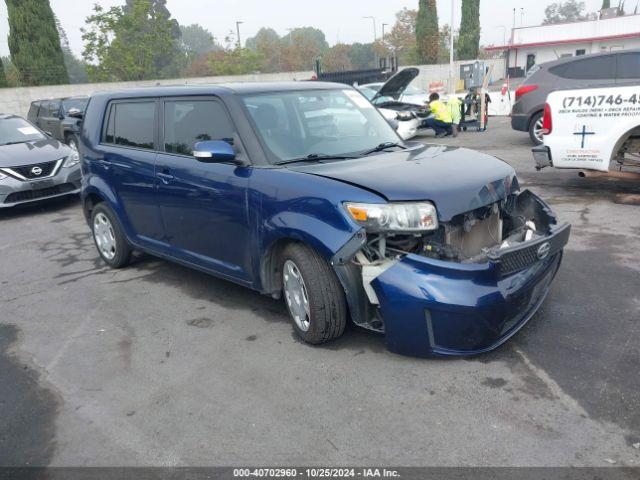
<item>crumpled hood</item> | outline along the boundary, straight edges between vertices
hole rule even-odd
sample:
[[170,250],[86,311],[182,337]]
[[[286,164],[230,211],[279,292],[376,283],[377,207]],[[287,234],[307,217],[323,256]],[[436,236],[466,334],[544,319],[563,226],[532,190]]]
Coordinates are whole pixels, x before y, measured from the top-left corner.
[[32,142],[0,146],[0,168],[16,167],[20,166],[43,163],[56,160],[68,156],[71,152],[70,148],[55,139],[49,138]]
[[520,188],[513,168],[505,162],[495,157],[468,149],[435,145],[430,145],[422,148],[370,156],[360,159],[303,165],[295,164],[287,166],[292,170],[325,177],[351,184],[377,193],[389,201],[413,201],[428,200],[435,204],[441,221],[448,221],[455,216],[490,204],[505,198]]

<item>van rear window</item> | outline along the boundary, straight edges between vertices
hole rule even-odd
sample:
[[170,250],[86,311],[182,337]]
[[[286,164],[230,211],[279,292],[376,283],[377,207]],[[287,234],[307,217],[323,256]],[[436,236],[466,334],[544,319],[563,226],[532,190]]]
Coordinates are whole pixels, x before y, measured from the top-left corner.
[[112,104],[108,116],[108,123],[104,133],[103,141],[107,143],[135,148],[149,149],[152,150],[155,148],[154,141],[155,119],[155,101],[149,101],[147,102],[120,102]]

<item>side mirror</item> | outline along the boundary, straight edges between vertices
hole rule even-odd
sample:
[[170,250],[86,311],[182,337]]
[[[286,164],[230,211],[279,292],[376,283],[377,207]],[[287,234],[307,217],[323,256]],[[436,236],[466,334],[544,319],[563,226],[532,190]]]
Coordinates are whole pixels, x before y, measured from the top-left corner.
[[202,141],[195,144],[193,156],[199,161],[207,163],[235,163],[236,155],[232,145],[231,145],[225,141],[216,140],[214,141]]
[[67,114],[69,117],[78,118],[83,118],[83,113],[80,109],[73,107],[72,108],[71,107],[67,113]]

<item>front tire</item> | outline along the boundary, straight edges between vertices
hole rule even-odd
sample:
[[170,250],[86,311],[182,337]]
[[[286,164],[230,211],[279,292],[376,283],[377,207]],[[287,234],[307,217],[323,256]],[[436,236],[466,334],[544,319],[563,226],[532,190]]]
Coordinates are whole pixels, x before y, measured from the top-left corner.
[[74,134],[68,134],[66,138],[66,144],[75,151],[77,152],[79,151],[78,142],[77,136]]
[[301,339],[310,344],[321,344],[338,337],[342,335],[346,326],[347,312],[345,296],[339,281],[328,263],[313,250],[300,244],[292,244],[285,248],[280,259],[280,271],[282,276],[284,299],[291,318],[294,330]]
[[103,203],[99,203],[92,211],[91,222],[93,236],[98,252],[103,260],[112,268],[117,269],[125,267],[130,263],[132,251],[127,241],[120,224],[115,214],[110,207]]
[[542,145],[544,140],[542,132],[543,122],[543,112],[537,112],[532,118],[530,122],[529,131],[530,138],[533,145]]

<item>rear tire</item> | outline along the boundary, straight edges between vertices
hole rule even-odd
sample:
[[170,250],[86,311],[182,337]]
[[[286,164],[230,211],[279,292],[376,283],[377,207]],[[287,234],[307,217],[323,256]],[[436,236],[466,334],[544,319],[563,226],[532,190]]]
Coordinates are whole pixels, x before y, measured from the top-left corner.
[[280,258],[280,272],[282,276],[284,299],[291,318],[294,330],[301,339],[310,344],[321,344],[338,337],[342,335],[346,326],[347,314],[346,302],[344,292],[334,272],[326,261],[310,248],[298,243],[292,243],[285,248]]
[[104,203],[100,203],[93,208],[91,219],[91,224],[94,241],[99,254],[104,261],[112,268],[117,269],[125,267],[130,263],[132,250],[127,241],[122,228],[115,214],[110,207]]
[[543,116],[543,112],[537,112],[531,119],[529,129],[529,135],[532,143],[537,146],[543,144],[542,127]]

